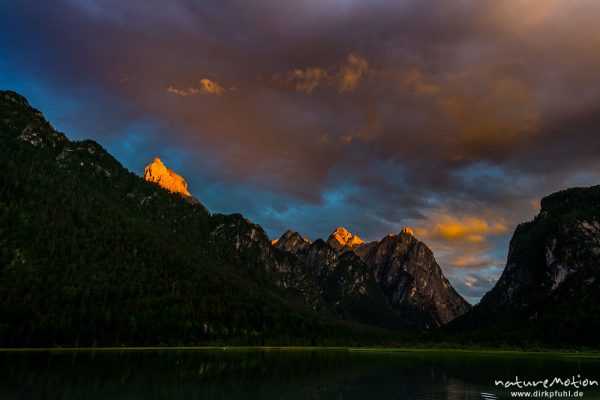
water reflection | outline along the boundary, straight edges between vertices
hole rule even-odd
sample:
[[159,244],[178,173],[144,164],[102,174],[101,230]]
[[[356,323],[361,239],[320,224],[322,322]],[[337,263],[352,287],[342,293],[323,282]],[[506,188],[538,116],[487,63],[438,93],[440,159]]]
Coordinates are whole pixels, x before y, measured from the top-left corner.
[[[482,399],[481,392],[496,394],[500,398],[508,397],[508,391],[501,391],[493,386],[494,379],[512,379],[517,375],[524,378],[538,379],[546,377],[580,375],[596,379],[600,378],[600,360],[593,358],[514,354],[504,355],[446,352],[360,352],[341,350],[312,351],[302,350],[170,350],[166,351],[30,352],[0,352],[0,398],[7,399],[250,399]],[[600,395],[600,391],[585,389],[585,399]]]

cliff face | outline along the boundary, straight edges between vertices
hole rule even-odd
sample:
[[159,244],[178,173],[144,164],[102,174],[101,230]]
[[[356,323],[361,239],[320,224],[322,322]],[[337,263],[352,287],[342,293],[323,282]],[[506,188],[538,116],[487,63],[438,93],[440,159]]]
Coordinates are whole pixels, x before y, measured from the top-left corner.
[[148,181],[157,183],[162,187],[172,192],[181,194],[185,196],[191,196],[187,189],[187,184],[183,177],[178,174],[171,169],[166,167],[160,158],[156,157],[145,169],[144,174],[144,179]]
[[570,338],[579,342],[595,340],[600,327],[600,214],[600,186],[586,188],[573,188],[550,195],[541,201],[541,211],[532,221],[518,225],[510,242],[506,266],[498,282],[465,319],[457,322],[481,329],[498,333],[525,332],[521,335],[527,338],[531,335],[553,341],[561,341]]
[[323,240],[319,239],[306,248],[300,255],[309,269],[316,278],[323,290],[325,299],[339,316],[345,319],[355,320],[363,323],[390,328],[410,327],[411,323],[395,313],[375,279],[368,266],[354,253],[350,251],[339,254]]
[[380,241],[367,244],[354,248],[354,252],[371,268],[377,281],[384,291],[390,303],[400,314],[409,315],[417,324],[429,327],[437,327],[445,324],[467,312],[470,306],[454,289],[445,277],[432,252],[426,245],[415,238],[410,229],[404,229],[401,233],[394,235],[388,235]]
[[235,266],[240,270],[249,272],[258,282],[273,283],[279,288],[287,290],[302,303],[308,305],[312,310],[327,313],[327,307],[322,297],[322,291],[305,265],[295,257],[289,257],[283,252],[278,251],[271,243],[260,225],[254,224],[239,214],[227,215],[218,214],[213,216],[213,225],[210,235],[209,243],[214,250],[220,253],[220,257]]

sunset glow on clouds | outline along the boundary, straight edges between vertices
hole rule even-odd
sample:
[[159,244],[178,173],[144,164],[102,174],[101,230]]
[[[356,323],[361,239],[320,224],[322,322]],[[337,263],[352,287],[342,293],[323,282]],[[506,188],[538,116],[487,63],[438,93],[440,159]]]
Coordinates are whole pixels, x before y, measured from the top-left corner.
[[[431,247],[439,263],[445,267],[445,273],[457,286],[457,290],[462,289],[461,293],[470,301],[476,301],[479,295],[473,295],[477,290],[490,289],[504,266],[505,254],[498,254],[498,240],[502,240],[512,233],[513,228],[509,228],[503,219],[494,219],[490,215],[488,219],[472,216],[464,216],[460,217],[434,211],[426,220],[416,220],[415,235]],[[482,214],[489,214],[489,212],[482,212]],[[507,251],[503,245],[502,250]]]
[[425,230],[420,230],[421,236],[441,241],[452,242],[480,243],[485,241],[487,235],[495,235],[507,233],[509,230],[507,226],[500,222],[488,222],[480,218],[474,217],[469,217],[462,220],[452,216],[441,216],[432,221],[432,226],[429,231]]
[[274,75],[271,79],[273,83],[282,87],[289,87],[294,89],[299,92],[310,94],[319,86],[335,86],[340,93],[351,92],[355,90],[363,78],[371,73],[368,62],[365,58],[355,54],[349,54],[344,62],[337,66],[325,68],[317,67],[311,67],[303,69],[297,68],[288,72],[284,75]]
[[226,89],[216,82],[206,78],[199,79],[199,85],[196,87],[189,87],[184,89],[180,89],[170,86],[167,88],[167,92],[182,96],[186,96],[193,95],[201,93],[208,94],[212,94],[219,95],[226,91]]
[[0,85],[23,93],[58,128],[74,139],[94,138],[137,174],[156,156],[185,177],[190,191],[213,212],[239,212],[263,226],[272,238],[291,228],[311,238],[325,237],[340,224],[367,241],[378,239],[407,225],[415,229],[416,236],[430,246],[453,285],[471,301],[477,301],[502,271],[510,237],[517,224],[533,218],[542,196],[570,186],[600,183],[599,147],[600,67],[600,3],[591,0],[419,1],[243,1],[62,1],[32,6],[17,1],[0,3]]

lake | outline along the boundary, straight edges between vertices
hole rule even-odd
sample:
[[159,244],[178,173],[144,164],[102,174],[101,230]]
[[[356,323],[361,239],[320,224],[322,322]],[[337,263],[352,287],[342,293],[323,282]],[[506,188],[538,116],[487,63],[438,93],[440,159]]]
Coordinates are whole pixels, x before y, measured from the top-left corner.
[[[339,349],[227,349],[31,351],[0,351],[0,399],[11,399],[266,399],[481,399],[510,398],[511,389],[502,389],[494,385],[494,380],[529,380],[538,381],[557,377],[600,380],[600,357],[590,355],[428,350],[419,351]],[[581,391],[587,399],[600,399],[600,391],[597,386],[578,389],[554,385],[551,389],[535,388],[550,391],[561,390]]]

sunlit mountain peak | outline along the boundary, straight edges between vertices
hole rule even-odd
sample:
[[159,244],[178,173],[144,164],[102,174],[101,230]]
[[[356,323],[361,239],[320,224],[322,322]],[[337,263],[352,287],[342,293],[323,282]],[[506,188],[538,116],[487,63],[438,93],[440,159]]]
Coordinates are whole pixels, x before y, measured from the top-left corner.
[[183,177],[178,174],[171,169],[165,166],[161,159],[156,156],[151,164],[147,165],[144,172],[144,179],[148,181],[157,183],[162,187],[172,192],[181,194],[187,196],[191,196],[187,189],[187,184]]
[[332,232],[327,241],[329,245],[338,250],[344,247],[352,248],[354,246],[366,243],[361,239],[361,238],[349,232],[346,228],[342,227],[338,227]]

